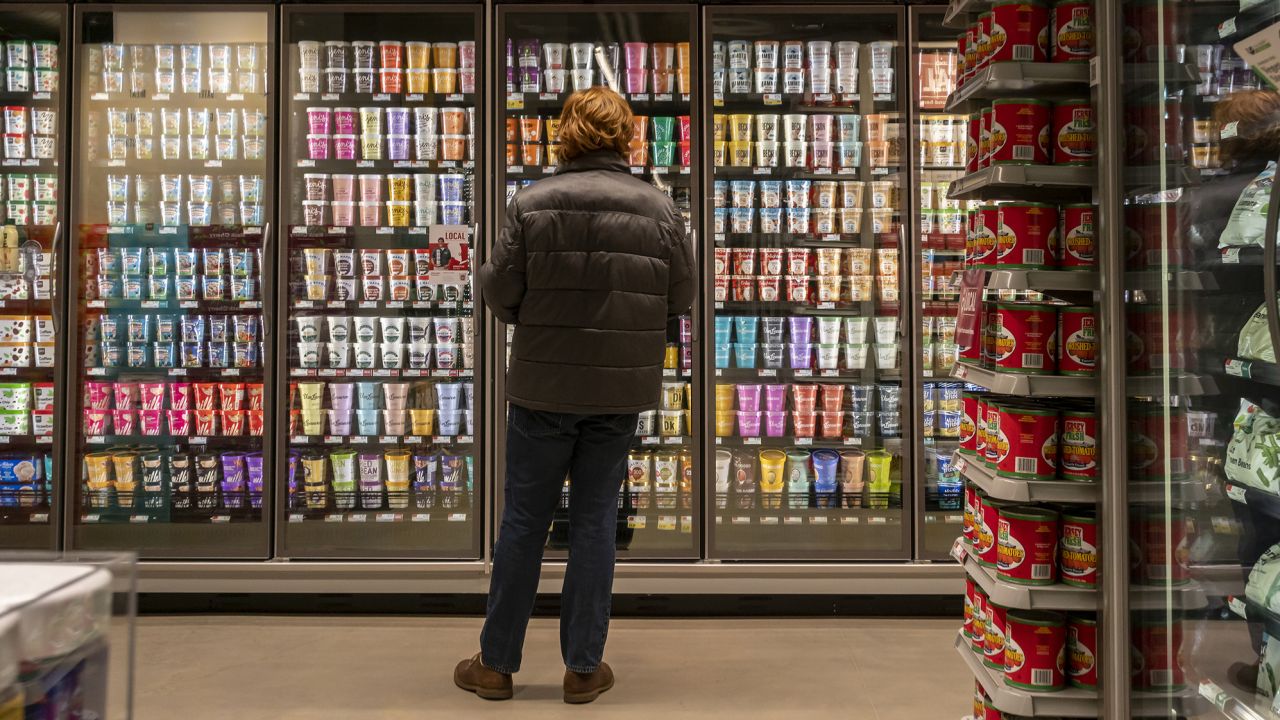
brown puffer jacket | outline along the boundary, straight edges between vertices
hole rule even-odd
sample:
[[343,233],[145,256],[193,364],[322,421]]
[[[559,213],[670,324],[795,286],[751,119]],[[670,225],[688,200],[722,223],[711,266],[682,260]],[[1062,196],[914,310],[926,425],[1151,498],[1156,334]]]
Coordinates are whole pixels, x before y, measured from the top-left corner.
[[622,414],[655,408],[659,400],[668,318],[689,310],[695,293],[694,259],[683,221],[666,195],[632,174],[619,154],[609,151],[596,151],[562,165],[556,174],[519,191],[508,206],[506,219],[491,256],[479,272],[484,299],[499,320],[516,326],[506,388],[507,401],[529,409],[576,414]]

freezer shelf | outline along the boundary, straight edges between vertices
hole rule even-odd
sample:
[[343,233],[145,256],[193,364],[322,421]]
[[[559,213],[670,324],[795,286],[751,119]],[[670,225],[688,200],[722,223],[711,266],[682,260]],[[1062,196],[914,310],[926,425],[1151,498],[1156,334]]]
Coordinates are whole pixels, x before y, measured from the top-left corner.
[[957,112],[962,110],[970,100],[1025,96],[1042,97],[1057,97],[1087,93],[1089,70],[1088,63],[1010,62],[996,62],[982,69],[948,98],[946,108],[948,112]]
[[1043,165],[994,165],[966,175],[952,183],[949,195],[952,200],[1047,199],[1051,201],[1066,202],[1068,193],[1080,199],[1087,199],[1090,191],[1096,183],[1096,170],[1093,166]]
[[989,271],[985,288],[990,289],[1011,289],[1037,291],[1095,291],[1099,289],[1099,275],[1095,272],[1085,272],[1042,270],[998,269]]
[[1027,717],[1069,717],[1092,718],[1099,717],[1100,706],[1097,692],[1071,687],[1054,692],[1035,693],[1007,686],[1002,676],[984,665],[970,646],[968,639],[960,631],[957,635],[954,645],[967,667],[991,699],[991,704],[1002,712]]
[[1029,375],[994,371],[964,362],[958,362],[953,369],[952,377],[979,385],[1000,394],[1028,397],[1094,397],[1097,393],[1098,382],[1096,378],[1086,377],[1047,375]]
[[994,498],[1019,502],[1049,502],[1094,503],[1098,501],[1100,490],[1097,483],[1061,480],[1029,480],[1001,477],[994,474],[979,461],[957,453],[953,458],[953,467],[965,477]]

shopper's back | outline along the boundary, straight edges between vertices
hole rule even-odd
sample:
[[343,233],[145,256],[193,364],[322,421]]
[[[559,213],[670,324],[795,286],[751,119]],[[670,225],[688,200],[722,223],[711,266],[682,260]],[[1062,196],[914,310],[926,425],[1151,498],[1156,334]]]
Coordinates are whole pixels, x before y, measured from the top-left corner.
[[667,319],[690,308],[694,292],[692,249],[669,197],[631,175],[624,159],[636,122],[624,99],[606,88],[593,88],[570,96],[562,113],[559,133],[561,166],[556,176],[519,191],[510,203],[500,239],[481,271],[482,294],[497,318],[516,327],[507,380],[508,408],[503,518],[494,550],[490,590],[480,653],[455,667],[454,684],[487,699],[512,698],[512,674],[519,670],[528,618],[534,603],[548,530],[568,475],[570,547],[561,597],[561,650],[565,667],[564,700],[573,703],[591,702],[615,683],[612,669],[602,660],[610,612],[619,493],[640,412],[656,407],[659,398]]

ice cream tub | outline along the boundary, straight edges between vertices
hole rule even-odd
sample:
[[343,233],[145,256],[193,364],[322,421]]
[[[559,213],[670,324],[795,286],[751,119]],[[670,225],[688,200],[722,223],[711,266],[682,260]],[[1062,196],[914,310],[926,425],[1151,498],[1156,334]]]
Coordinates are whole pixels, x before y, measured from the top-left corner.
[[1059,534],[1059,513],[1051,509],[1034,506],[1014,506],[1001,508],[998,523],[997,573],[1002,580],[1022,585],[1052,585],[1057,579],[1058,544]]
[[31,407],[31,385],[27,383],[2,383],[0,387],[0,411],[25,411]]
[[1047,409],[1024,407],[1011,403],[1001,403],[998,407],[998,424],[993,435],[989,435],[988,442],[996,445],[996,471],[999,476],[1023,479],[1053,479],[1057,473],[1059,413],[1056,409]]
[[1045,611],[1010,610],[1006,616],[1005,668],[1005,684],[1016,688],[1037,692],[1059,691],[1065,684],[1065,622],[1061,614]]
[[1068,616],[1066,631],[1066,657],[1067,675],[1071,685],[1084,689],[1093,690],[1097,688],[1097,625],[1095,618],[1072,614]]
[[1076,587],[1093,588],[1097,586],[1097,573],[1099,556],[1096,511],[1089,508],[1074,508],[1062,514],[1059,566],[1062,582]]
[[1007,0],[993,4],[989,44],[989,62],[1048,62],[1049,42],[1049,7],[1027,0]]
[[1054,306],[1016,303],[998,303],[994,337],[994,365],[1002,372],[1033,374],[1053,374],[1056,370],[1056,346],[1057,310]]
[[1097,318],[1094,307],[1060,307],[1059,311],[1057,335],[1060,349],[1057,370],[1060,375],[1085,376],[1092,376],[1096,374],[1098,349]]
[[1002,203],[997,209],[996,264],[1002,267],[1030,269],[1053,269],[1057,254],[1058,211],[1055,206],[1043,203],[1027,202]]
[[1097,418],[1096,413],[1090,410],[1065,410],[1062,414],[1062,425],[1059,443],[1059,459],[1060,475],[1065,479],[1085,481],[1096,481],[1098,470],[1098,451]]
[[991,164],[1049,164],[1050,105],[1047,101],[1030,98],[1011,98],[993,100],[990,137],[989,160]]
[[1063,270],[1076,270],[1095,271],[1097,264],[1097,252],[1095,228],[1095,220],[1096,206],[1086,203],[1061,205],[1059,212],[1060,225],[1058,247],[1058,267]]

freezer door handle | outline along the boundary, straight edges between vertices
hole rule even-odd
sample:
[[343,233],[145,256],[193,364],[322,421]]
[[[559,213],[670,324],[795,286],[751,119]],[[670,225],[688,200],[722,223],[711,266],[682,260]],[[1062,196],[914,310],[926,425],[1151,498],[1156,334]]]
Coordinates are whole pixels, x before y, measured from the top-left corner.
[[[263,322],[263,334],[264,338],[271,336],[273,332],[274,318],[274,308],[271,303],[265,300],[262,302]],[[263,264],[270,257],[273,247],[272,232],[272,227],[270,223],[266,223],[263,229],[262,250]],[[260,274],[265,274],[260,267]]]
[[[59,253],[61,241],[62,228],[62,224],[60,221],[56,224],[50,247],[51,255],[51,271],[55,272],[54,278],[56,278],[56,265],[59,261]],[[61,319],[60,314],[54,309],[51,313],[52,322],[55,333],[55,337],[60,337],[61,333]],[[34,273],[34,266],[29,261],[28,266]],[[57,291],[63,291],[63,288],[57,288]]]
[[1274,357],[1280,363],[1280,305],[1277,301],[1277,233],[1280,222],[1280,186],[1273,184],[1271,188],[1264,235],[1263,270],[1264,292],[1264,302],[1267,314],[1267,320]]

